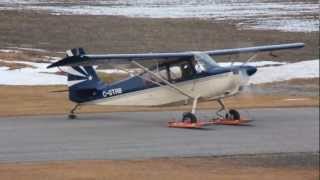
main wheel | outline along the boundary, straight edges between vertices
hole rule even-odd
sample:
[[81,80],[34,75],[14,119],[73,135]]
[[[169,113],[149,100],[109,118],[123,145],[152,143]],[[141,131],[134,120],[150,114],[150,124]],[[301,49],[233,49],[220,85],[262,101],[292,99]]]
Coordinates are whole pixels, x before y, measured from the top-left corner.
[[233,120],[240,120],[240,114],[237,110],[233,109],[231,109],[230,108],[229,113],[226,114],[226,119]]
[[69,114],[68,117],[70,119],[76,119],[77,116],[74,114]]
[[196,117],[193,113],[189,112],[187,112],[183,114],[182,122],[189,121],[191,123],[196,123],[197,122],[197,118]]

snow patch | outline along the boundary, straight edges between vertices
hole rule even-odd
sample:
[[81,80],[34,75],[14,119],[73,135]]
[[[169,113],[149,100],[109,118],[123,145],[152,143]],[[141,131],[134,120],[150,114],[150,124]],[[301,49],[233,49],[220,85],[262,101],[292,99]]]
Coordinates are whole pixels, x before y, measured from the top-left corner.
[[[246,63],[246,65],[257,66],[255,67],[271,66],[275,66],[287,64],[285,62],[269,61],[258,61],[256,62],[250,62]],[[231,66],[232,64],[235,65],[241,65],[245,63],[243,62],[220,62],[222,63],[217,63],[221,66]]]
[[0,52],[5,53],[19,53],[22,51],[17,50],[7,49],[0,49]]
[[221,20],[237,20],[239,29],[269,29],[283,31],[306,32],[319,31],[319,4],[315,3],[302,1],[298,2],[270,2],[259,0],[252,0],[240,1],[228,0],[224,1],[218,0],[141,0],[105,0],[83,1],[73,1],[69,2],[56,0],[32,0],[28,1],[24,0],[18,0],[10,1],[6,0],[0,3],[0,10],[11,9],[28,9],[40,11],[48,11],[52,14],[61,15],[59,14],[70,15],[117,15],[131,17],[162,18],[195,18]]
[[252,25],[248,25],[240,26],[241,29],[248,29],[267,30],[277,30],[281,31],[298,32],[314,32],[319,31],[319,20],[317,19],[303,19],[305,20],[299,19],[265,19],[267,20],[262,20],[257,22]]
[[287,98],[289,99],[285,99],[285,101],[300,101],[309,100],[306,98]]
[[0,66],[0,70],[8,70],[9,68],[10,67],[3,66],[1,68]]
[[66,84],[67,80],[68,79],[64,76],[53,74],[54,73],[58,72],[58,68],[47,69],[46,67],[50,64],[44,63],[39,63],[20,61],[10,61],[0,60],[0,61],[8,63],[13,63],[29,65],[34,67],[36,68],[32,68],[28,67],[19,69],[11,70],[10,71],[8,67],[0,67],[0,84],[3,85],[57,85],[62,84],[62,85]]
[[0,76],[2,77],[6,77],[0,79],[0,84],[5,85],[57,85],[61,84],[62,85],[66,84],[66,78],[67,77],[50,74],[41,73],[29,71],[25,69],[18,69],[10,71],[6,70],[0,69]]
[[123,74],[134,73],[132,74],[142,72],[141,69],[130,69],[126,70],[114,69],[99,69],[96,71],[101,72],[108,74]]
[[295,63],[289,63],[284,65],[273,67],[263,67],[258,69],[257,73],[252,76],[249,81],[249,83],[254,84],[268,83],[273,82],[284,81],[292,79],[301,78],[318,78],[319,76],[319,59],[317,60],[304,61]]
[[15,49],[27,51],[40,52],[49,52],[47,50],[36,48],[31,48],[17,47],[8,47],[11,49]]
[[[298,78],[319,78],[319,59],[315,60],[304,61],[293,63],[283,63],[285,62],[268,61],[250,62],[246,65],[258,66],[258,70],[256,74],[255,74],[250,78],[249,83],[254,84],[267,83],[288,80]],[[53,68],[49,69],[45,68],[50,64],[48,63],[40,63],[20,61],[10,61],[0,60],[0,61],[8,63],[15,63],[29,65],[35,68],[28,67],[19,69],[11,70],[7,67],[0,67],[0,84],[3,85],[59,85],[66,84],[67,80],[66,76],[53,74],[59,72],[59,68]],[[105,70],[97,70],[103,72],[110,74],[117,73],[125,73],[124,71],[115,69],[109,69]],[[226,66],[231,65],[231,62],[224,63],[218,63],[222,66]],[[133,72],[137,72],[139,69],[131,69],[127,71]],[[243,62],[234,62],[234,65],[241,65]]]

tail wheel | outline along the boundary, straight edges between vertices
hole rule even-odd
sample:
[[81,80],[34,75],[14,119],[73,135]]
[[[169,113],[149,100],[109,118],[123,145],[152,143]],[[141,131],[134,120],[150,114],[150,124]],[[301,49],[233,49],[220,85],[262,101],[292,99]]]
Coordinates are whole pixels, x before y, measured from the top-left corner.
[[196,117],[193,113],[189,112],[187,112],[183,114],[182,122],[190,121],[188,122],[192,123],[196,123],[197,122],[197,118]]
[[234,109],[230,109],[228,113],[226,115],[226,119],[233,120],[240,120],[240,113],[236,110]]

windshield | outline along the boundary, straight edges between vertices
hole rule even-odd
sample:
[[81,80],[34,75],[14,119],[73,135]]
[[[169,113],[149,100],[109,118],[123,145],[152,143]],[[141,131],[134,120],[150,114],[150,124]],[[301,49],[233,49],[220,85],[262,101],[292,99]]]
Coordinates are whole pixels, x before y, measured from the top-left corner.
[[194,58],[197,62],[203,71],[207,71],[214,68],[219,67],[219,66],[214,59],[209,56],[208,54],[199,52],[195,52],[197,53],[194,53]]

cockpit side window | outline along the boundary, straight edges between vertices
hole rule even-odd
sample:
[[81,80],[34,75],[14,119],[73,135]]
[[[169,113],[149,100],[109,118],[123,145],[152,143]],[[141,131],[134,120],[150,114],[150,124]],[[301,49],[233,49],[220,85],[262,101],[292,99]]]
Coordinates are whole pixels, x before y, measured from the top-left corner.
[[187,79],[191,77],[195,74],[194,69],[194,68],[191,63],[187,62],[188,63],[181,64],[182,76],[184,79]]
[[[199,74],[213,68],[214,67],[218,66],[211,57],[206,54],[200,54],[196,53],[194,57],[183,60],[180,60],[172,63],[164,64],[161,65],[153,68],[152,71],[165,80],[172,82],[177,82],[183,80],[187,80],[191,79],[197,74]],[[153,82],[157,82],[163,84],[164,82],[150,73],[144,73],[141,77],[145,80],[146,84],[152,83]]]
[[185,61],[181,61],[177,63],[169,65],[169,70],[170,80],[173,82],[181,80],[188,79],[192,78],[196,72],[195,71],[194,64],[189,60]]
[[197,71],[199,70],[204,71],[209,71],[214,68],[219,67],[219,66],[214,59],[209,56],[210,55],[203,53],[198,52],[194,53],[194,59],[197,63],[198,64],[194,67],[198,70]]

